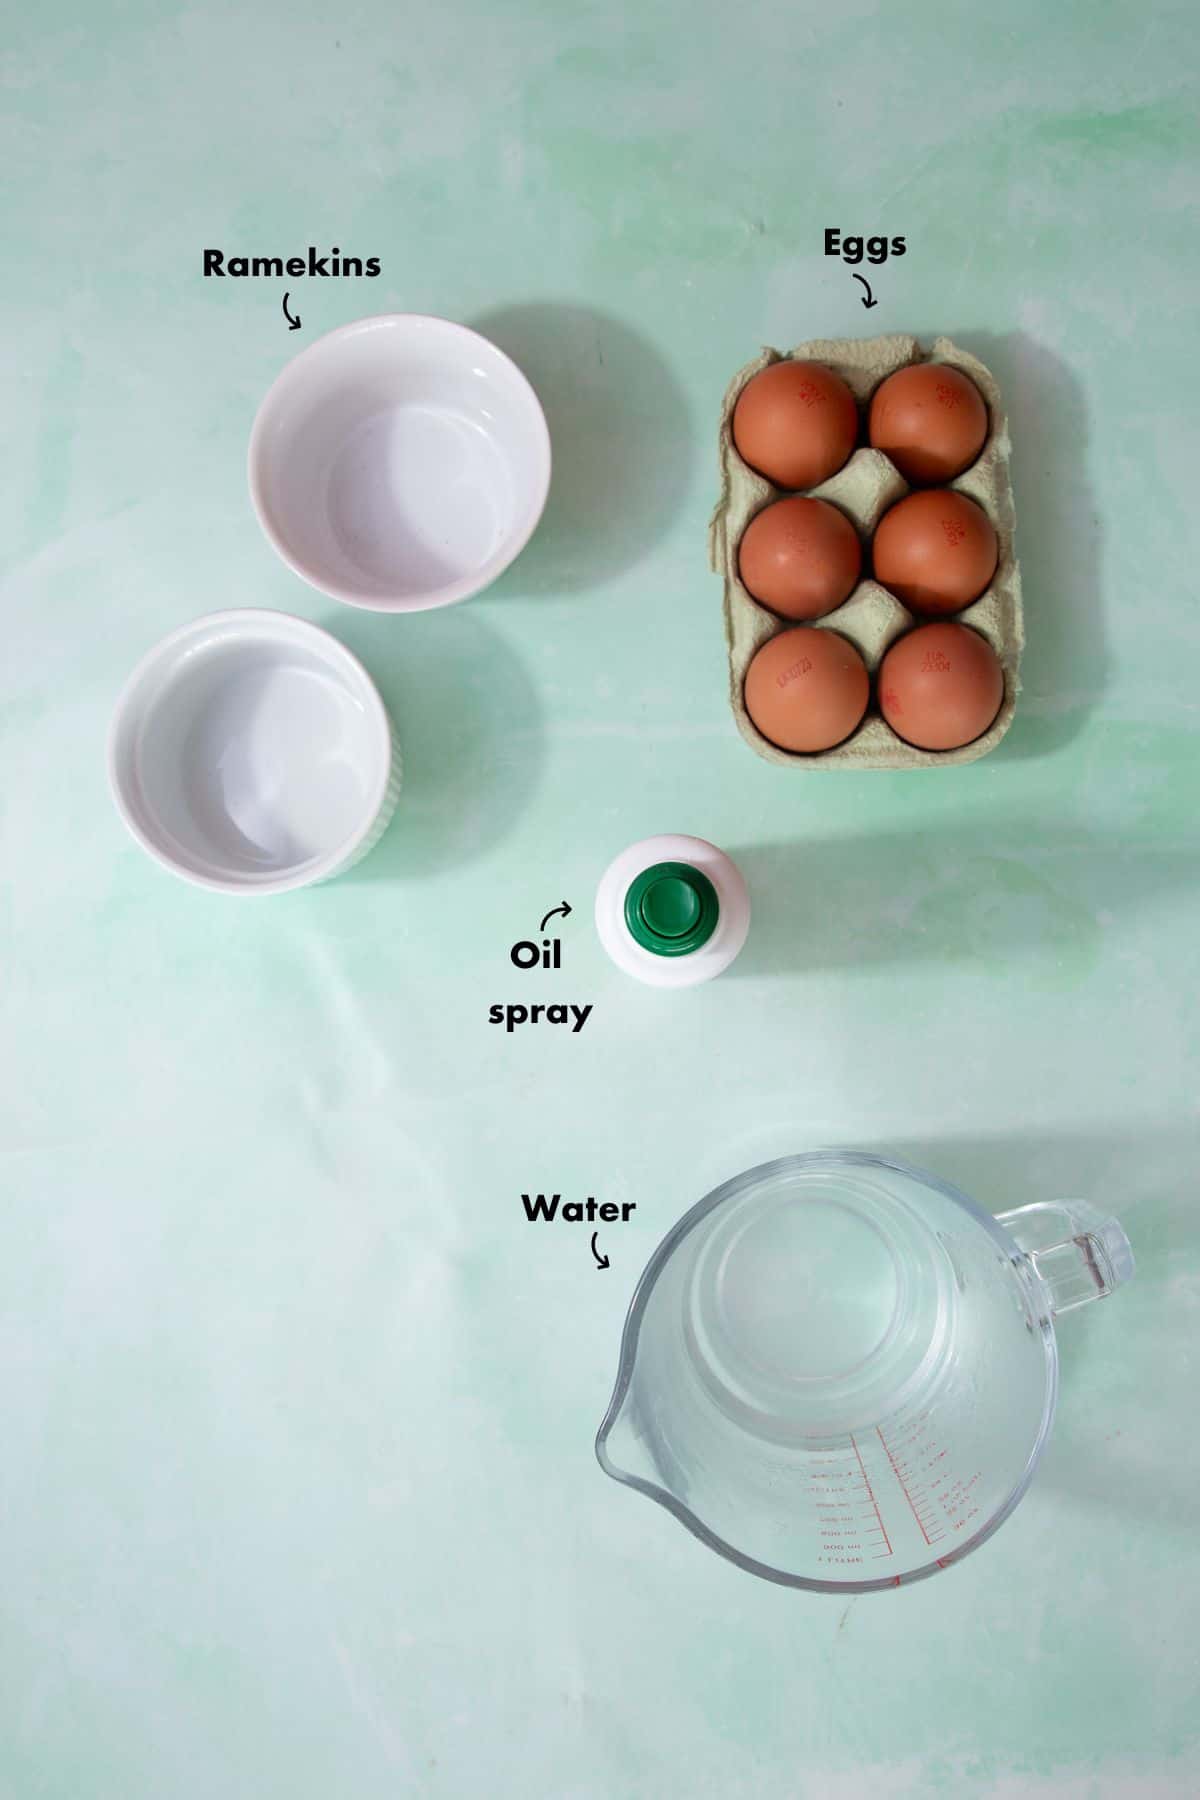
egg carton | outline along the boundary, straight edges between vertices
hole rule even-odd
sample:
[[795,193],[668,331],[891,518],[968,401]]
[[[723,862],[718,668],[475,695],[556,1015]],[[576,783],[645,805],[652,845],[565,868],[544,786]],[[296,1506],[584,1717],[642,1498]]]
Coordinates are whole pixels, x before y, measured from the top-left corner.
[[[906,768],[969,763],[993,750],[1010,728],[1019,690],[1019,667],[1024,638],[1020,575],[1014,549],[1015,516],[1010,473],[1011,441],[996,379],[981,361],[941,336],[927,354],[914,336],[893,334],[867,339],[815,340],[784,355],[768,347],[733,378],[723,401],[719,437],[721,490],[708,533],[710,565],[723,578],[732,711],[742,736],[759,755],[773,763],[795,767]],[[928,360],[958,368],[977,385],[987,404],[990,428],[978,460],[948,485],[979,503],[996,529],[999,547],[997,570],[986,593],[952,618],[978,631],[998,654],[1004,673],[1004,697],[996,720],[981,737],[958,749],[934,752],[914,748],[896,735],[872,706],[853,736],[826,752],[803,754],[785,751],[761,735],[746,711],[743,694],[746,671],[756,651],[768,639],[803,622],[777,617],[749,594],[738,574],[738,545],[752,517],[785,493],[744,463],[732,440],[732,414],[741,389],[758,371],[779,360],[812,360],[830,367],[847,383],[864,414],[874,389],[894,370]],[[807,493],[835,504],[855,525],[864,544],[864,567],[870,564],[870,541],[882,515],[911,490],[888,456],[872,448],[857,448],[841,471]],[[920,621],[885,588],[866,576],[842,605],[811,624],[841,633],[857,647],[873,676],[891,643]]]

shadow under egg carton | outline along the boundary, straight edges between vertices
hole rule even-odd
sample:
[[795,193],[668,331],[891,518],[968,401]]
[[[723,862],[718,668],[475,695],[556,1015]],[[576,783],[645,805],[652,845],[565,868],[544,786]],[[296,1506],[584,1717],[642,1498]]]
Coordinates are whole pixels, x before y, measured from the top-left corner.
[[[785,357],[769,347],[734,376],[723,401],[719,437],[721,491],[709,529],[709,565],[724,579],[724,611],[731,680],[730,701],[741,735],[761,757],[776,764],[802,767],[903,768],[969,763],[989,753],[1007,733],[1015,709],[1024,636],[1019,568],[1014,551],[1015,516],[1009,467],[1011,444],[998,386],[986,365],[947,338],[938,338],[927,354],[914,336],[894,334],[868,339],[815,340],[799,346]],[[891,643],[921,621],[875,580],[863,578],[843,605],[816,621],[781,619],[751,597],[738,574],[738,547],[748,523],[764,507],[789,492],[775,487],[743,461],[732,440],[732,414],[740,391],[757,372],[779,360],[814,360],[834,370],[847,384],[864,414],[874,390],[895,370],[923,360],[944,363],[966,374],[982,392],[989,414],[988,434],[978,460],[948,485],[976,501],[991,519],[999,544],[997,568],[988,591],[952,619],[978,630],[998,654],[1004,673],[1004,697],[997,717],[985,733],[961,749],[934,752],[917,749],[895,735],[872,704],[861,725],[846,741],[827,751],[805,755],[782,750],[760,733],[746,711],[743,694],[746,671],[757,649],[770,638],[803,622],[839,632],[857,647],[873,676]],[[870,540],[884,512],[911,490],[888,457],[880,451],[860,446],[836,475],[806,493],[834,504],[854,523],[869,558]]]

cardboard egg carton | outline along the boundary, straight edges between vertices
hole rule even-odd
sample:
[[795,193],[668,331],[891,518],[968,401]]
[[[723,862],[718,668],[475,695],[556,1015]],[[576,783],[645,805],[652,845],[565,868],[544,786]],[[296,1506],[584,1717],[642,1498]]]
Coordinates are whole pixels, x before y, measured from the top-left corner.
[[[969,763],[993,750],[1010,727],[1019,690],[1019,663],[1025,637],[1019,571],[1014,551],[1015,516],[1009,466],[1011,445],[998,385],[986,366],[946,338],[938,338],[927,354],[913,336],[895,334],[868,339],[816,340],[799,346],[785,357],[769,348],[738,372],[727,390],[722,407],[719,438],[721,490],[709,531],[710,564],[724,580],[724,609],[733,713],[742,736],[766,761],[795,767],[902,768]],[[826,752],[803,755],[782,750],[760,734],[746,710],[742,693],[746,671],[756,651],[769,638],[802,622],[779,618],[749,595],[738,574],[738,546],[748,523],[760,510],[789,491],[776,488],[741,459],[732,439],[732,414],[745,383],[769,364],[785,359],[818,361],[835,371],[849,386],[864,417],[873,391],[894,371],[915,362],[932,361],[952,365],[973,380],[987,402],[989,431],[978,461],[948,485],[975,500],[989,516],[999,540],[998,568],[986,593],[952,618],[977,630],[994,648],[1003,666],[1005,690],[1000,712],[986,733],[963,748],[938,752],[919,750],[900,739],[877,713],[874,694],[864,722],[848,740]],[[807,493],[837,505],[856,526],[863,544],[865,569],[871,566],[870,540],[883,514],[911,490],[889,458],[881,451],[859,447],[836,475]],[[842,605],[819,620],[803,622],[840,633],[856,645],[873,677],[888,647],[919,620],[895,597],[872,578],[864,577]]]

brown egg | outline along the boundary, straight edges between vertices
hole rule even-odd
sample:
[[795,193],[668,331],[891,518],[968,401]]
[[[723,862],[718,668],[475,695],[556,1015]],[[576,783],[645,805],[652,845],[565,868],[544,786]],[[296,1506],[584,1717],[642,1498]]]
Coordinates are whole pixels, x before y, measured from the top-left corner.
[[826,480],[844,465],[857,442],[859,422],[855,400],[845,382],[829,369],[816,362],[782,360],[760,371],[743,388],[734,407],[732,428],[735,445],[743,460],[777,486],[788,489],[808,489]]
[[897,735],[918,748],[937,751],[954,749],[969,744],[985,732],[996,718],[1004,696],[1004,677],[1000,662],[988,642],[969,627],[953,622],[939,622],[922,626],[901,637],[886,653],[879,672],[879,703],[884,719]]
[[824,751],[843,741],[856,729],[866,711],[870,683],[865,665],[855,647],[832,630],[801,627],[783,632],[767,642],[756,652],[745,677],[744,695],[747,712],[762,735],[784,750],[805,753]]
[[942,615],[959,611],[981,595],[989,585],[998,563],[998,539],[989,518],[975,502],[948,488],[914,492],[889,510],[878,525],[872,546],[875,578],[908,606],[919,612]]
[[987,408],[975,384],[955,368],[941,363],[919,363],[900,369],[882,383],[872,398],[869,414],[869,442],[888,455],[906,480],[917,485],[945,484],[966,469],[978,458],[988,432]]
[[776,613],[789,619],[808,620],[821,617],[841,604],[853,590],[861,572],[862,553],[857,533],[845,515],[828,502],[796,495],[770,504],[752,519],[739,545],[739,573],[749,594]]

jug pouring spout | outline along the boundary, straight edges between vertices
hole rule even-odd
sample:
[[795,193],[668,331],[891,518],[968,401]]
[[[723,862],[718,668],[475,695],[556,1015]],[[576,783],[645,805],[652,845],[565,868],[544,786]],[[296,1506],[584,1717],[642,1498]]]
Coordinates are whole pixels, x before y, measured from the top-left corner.
[[658,1497],[662,1494],[661,1475],[644,1433],[638,1429],[631,1387],[619,1384],[595,1439],[595,1453],[601,1468],[615,1480]]

